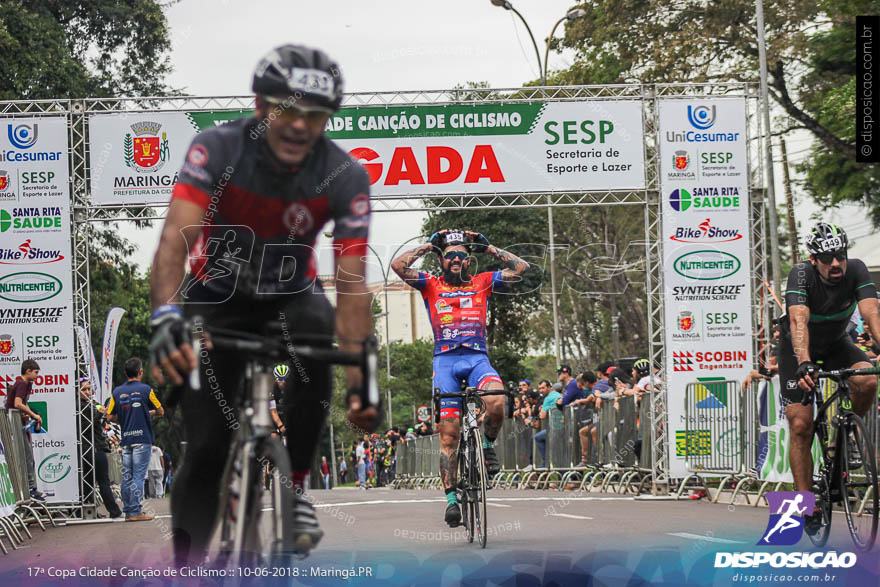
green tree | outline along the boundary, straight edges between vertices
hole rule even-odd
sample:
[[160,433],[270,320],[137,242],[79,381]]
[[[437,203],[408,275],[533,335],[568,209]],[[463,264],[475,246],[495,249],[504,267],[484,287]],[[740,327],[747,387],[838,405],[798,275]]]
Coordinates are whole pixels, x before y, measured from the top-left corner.
[[161,3],[150,0],[95,0],[87,2],[72,0],[13,0],[0,3],[0,92],[0,100],[81,98],[117,95],[152,96],[165,94],[169,91],[163,80],[171,70],[169,54],[170,43],[166,18]]
[[[876,13],[876,0],[766,0],[764,4],[769,90],[771,96],[787,116],[782,133],[805,128],[815,137],[814,151],[805,164],[808,190],[821,205],[851,200],[868,205],[875,223],[880,222],[879,166],[856,163],[854,127],[855,15]],[[711,2],[704,0],[683,0],[673,3],[659,3],[646,0],[600,0],[580,5],[588,12],[584,18],[567,21],[565,39],[553,39],[553,47],[575,49],[577,61],[569,68],[549,76],[550,84],[646,83],[758,81],[759,74],[754,2],[750,0]]]

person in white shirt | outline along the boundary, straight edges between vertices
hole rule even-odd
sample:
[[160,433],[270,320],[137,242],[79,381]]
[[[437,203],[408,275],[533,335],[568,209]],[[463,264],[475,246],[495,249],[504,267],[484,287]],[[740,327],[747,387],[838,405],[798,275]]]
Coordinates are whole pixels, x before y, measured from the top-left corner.
[[149,497],[158,498],[164,498],[164,479],[163,454],[162,449],[154,444],[151,448],[151,453],[148,468],[148,493]]
[[366,475],[366,465],[365,458],[366,452],[365,447],[366,441],[358,444],[356,450],[358,480],[361,488],[366,490],[366,483],[365,479]]

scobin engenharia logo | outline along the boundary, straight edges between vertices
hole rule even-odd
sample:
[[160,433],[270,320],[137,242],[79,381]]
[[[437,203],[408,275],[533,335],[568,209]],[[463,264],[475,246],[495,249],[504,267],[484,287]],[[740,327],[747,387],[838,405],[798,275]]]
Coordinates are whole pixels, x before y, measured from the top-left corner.
[[[816,499],[814,493],[802,491],[782,491],[765,493],[770,513],[767,526],[757,544],[759,546],[789,546],[797,544],[803,536],[805,522],[804,517],[814,511]],[[714,568],[755,568],[767,563],[774,568],[850,568],[857,563],[857,554],[850,552],[839,553],[835,551],[823,552],[764,552],[716,552]]]

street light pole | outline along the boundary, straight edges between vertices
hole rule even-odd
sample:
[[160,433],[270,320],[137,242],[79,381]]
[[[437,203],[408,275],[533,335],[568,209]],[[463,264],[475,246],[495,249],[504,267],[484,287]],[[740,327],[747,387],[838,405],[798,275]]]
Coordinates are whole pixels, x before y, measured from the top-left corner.
[[[547,201],[548,237],[550,257],[551,299],[554,333],[554,352],[558,365],[562,362],[559,330],[558,309],[556,285],[554,227],[552,201],[551,197],[548,193]],[[512,5],[508,0],[490,0],[492,4],[514,12],[524,24],[533,44],[538,62],[541,87],[546,86],[546,76],[550,45],[551,40],[559,24],[565,20],[580,18],[586,15],[586,11],[582,9],[572,9],[555,23],[546,42],[543,67],[535,39],[528,24],[524,18]]]
[[764,24],[762,0],[756,0],[756,14],[759,56],[760,80],[760,85],[765,133],[764,138],[766,157],[766,173],[768,206],[770,229],[770,238],[772,269],[772,276],[774,287],[777,292],[781,292],[781,267],[777,226],[778,222],[775,193],[775,182],[772,157],[769,97],[768,96],[767,65],[764,32]]

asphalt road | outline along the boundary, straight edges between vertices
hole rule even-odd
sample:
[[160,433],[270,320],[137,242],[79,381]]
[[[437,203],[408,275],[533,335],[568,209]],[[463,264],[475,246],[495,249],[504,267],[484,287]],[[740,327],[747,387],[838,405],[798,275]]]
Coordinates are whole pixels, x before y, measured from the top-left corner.
[[[488,548],[467,542],[463,528],[449,529],[442,521],[446,501],[440,491],[338,488],[311,492],[325,536],[317,550],[297,565],[296,573],[310,574],[314,569],[353,568],[387,584],[427,581],[452,584],[487,565],[525,572],[530,568],[571,567],[588,555],[596,565],[596,553],[606,553],[628,569],[655,565],[661,575],[664,563],[688,569],[718,551],[752,551],[768,524],[768,511],[766,507],[731,506],[691,500],[679,501],[640,499],[610,494],[546,491],[490,490],[488,500]],[[34,539],[0,559],[0,584],[35,584],[34,578],[60,582],[59,577],[48,577],[48,569],[76,571],[81,568],[148,568],[161,571],[172,567],[169,500],[148,500],[146,509],[155,511],[158,518],[149,522],[113,522],[73,524],[43,532],[32,528]],[[836,514],[827,550],[852,551],[852,545],[842,516]],[[75,576],[62,584],[92,584],[92,580]],[[806,551],[813,549],[805,536],[794,549]],[[137,579],[121,579],[113,584],[137,584]],[[306,583],[333,581],[319,577]],[[613,577],[603,584],[616,584]],[[875,569],[880,573],[880,558]]]

